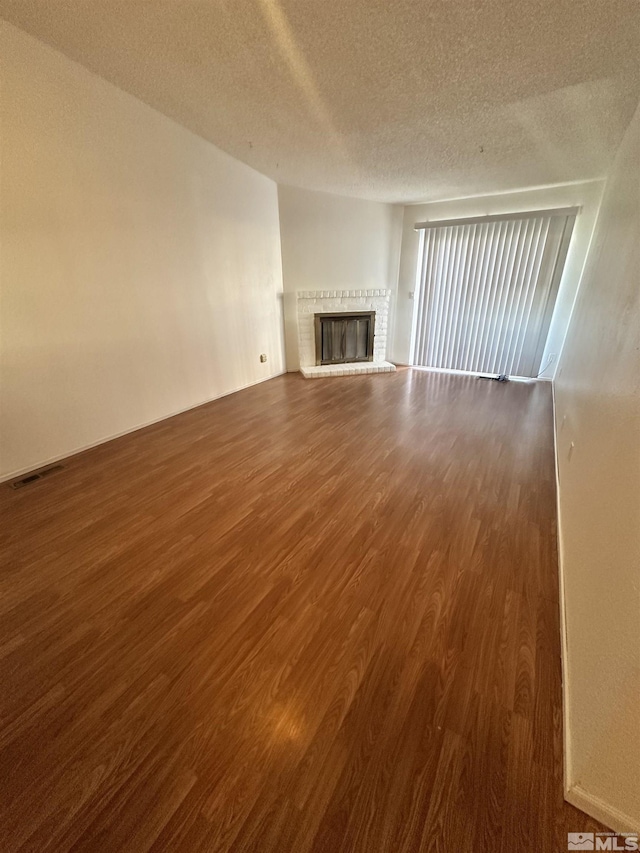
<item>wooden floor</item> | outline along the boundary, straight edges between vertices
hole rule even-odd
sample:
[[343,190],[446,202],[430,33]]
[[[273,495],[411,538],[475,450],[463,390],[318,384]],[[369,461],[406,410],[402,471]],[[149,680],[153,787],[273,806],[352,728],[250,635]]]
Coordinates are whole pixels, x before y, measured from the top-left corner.
[[567,850],[566,832],[601,828],[563,800],[560,659],[550,385],[493,382],[407,370],[394,374],[307,381],[296,375],[277,378],[69,459],[65,470],[15,492],[0,485],[3,569],[0,609],[0,747],[1,851],[225,851],[361,853],[424,851],[513,853]]

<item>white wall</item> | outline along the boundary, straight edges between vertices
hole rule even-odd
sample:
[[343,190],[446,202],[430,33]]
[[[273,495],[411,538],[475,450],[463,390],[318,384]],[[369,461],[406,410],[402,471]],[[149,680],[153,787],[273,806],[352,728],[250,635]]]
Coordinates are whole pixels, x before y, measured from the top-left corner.
[[392,289],[390,323],[392,324],[397,280],[402,218],[402,207],[344,197],[280,185],[278,191],[279,196],[283,275],[285,296],[285,329],[288,370],[298,370],[296,293],[300,291],[329,290]]
[[[0,28],[2,62],[2,247],[0,475],[27,470],[49,460],[283,371],[282,287],[277,185],[38,41],[2,21]],[[269,356],[266,365],[258,360],[262,351]]]
[[566,623],[565,698],[568,800],[620,830],[637,831],[640,827],[640,107],[626,134],[606,188],[592,246],[559,367],[555,387],[560,520],[561,560]]
[[[540,366],[549,365],[541,374],[543,378],[552,378],[561,352],[598,211],[604,185],[604,181],[591,181],[582,183],[519,191],[492,196],[461,199],[405,207],[395,323],[391,356],[397,363],[409,363],[411,330],[414,303],[409,294],[415,291],[419,246],[419,235],[414,229],[415,223],[421,221],[506,213],[537,209],[581,205],[582,210],[576,221],[544,353]],[[551,353],[556,356],[550,363]]]

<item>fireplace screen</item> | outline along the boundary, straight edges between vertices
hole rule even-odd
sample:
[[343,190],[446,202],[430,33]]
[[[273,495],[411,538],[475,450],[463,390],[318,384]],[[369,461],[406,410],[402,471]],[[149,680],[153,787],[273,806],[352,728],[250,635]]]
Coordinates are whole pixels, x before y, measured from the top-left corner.
[[366,361],[373,361],[373,351],[375,316],[375,311],[369,312],[359,312],[324,314],[320,313],[315,314],[316,365],[320,365]]

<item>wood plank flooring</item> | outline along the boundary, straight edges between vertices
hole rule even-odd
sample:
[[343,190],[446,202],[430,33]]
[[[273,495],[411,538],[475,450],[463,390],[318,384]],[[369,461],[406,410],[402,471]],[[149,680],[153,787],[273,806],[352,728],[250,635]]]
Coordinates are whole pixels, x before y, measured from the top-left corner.
[[508,384],[401,369],[397,374],[310,381],[291,374],[233,395],[66,460],[66,469],[16,492],[0,485],[1,540],[0,665],[1,851],[221,851],[362,853],[566,851],[566,832],[601,828],[562,800],[561,678],[550,385]]

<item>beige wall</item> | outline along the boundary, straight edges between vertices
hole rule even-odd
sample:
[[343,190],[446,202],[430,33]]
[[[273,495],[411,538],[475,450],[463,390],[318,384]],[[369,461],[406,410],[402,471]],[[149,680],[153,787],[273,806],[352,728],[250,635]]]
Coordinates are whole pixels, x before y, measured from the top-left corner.
[[[402,208],[386,204],[349,198],[280,185],[278,191],[279,196],[283,275],[285,296],[285,327],[288,370],[298,370],[296,291],[355,289],[391,289],[396,295]],[[393,321],[394,298],[392,296],[390,325]]]
[[565,697],[568,799],[618,829],[631,831],[640,829],[640,108],[626,135],[608,181],[590,253],[558,371],[555,387],[562,569],[565,610]]
[[395,326],[392,353],[394,360],[400,363],[410,363],[410,343],[414,302],[409,294],[415,292],[419,245],[419,235],[414,229],[415,223],[421,221],[498,214],[554,207],[581,206],[582,210],[576,221],[544,353],[541,362],[543,379],[553,377],[562,348],[597,216],[604,186],[604,181],[591,181],[581,183],[518,191],[491,196],[460,199],[405,207]]
[[[277,193],[276,184],[44,45],[2,21],[0,28],[2,63],[2,247],[0,476],[24,470],[283,371],[282,286]],[[269,356],[266,365],[258,360],[263,352]]]

